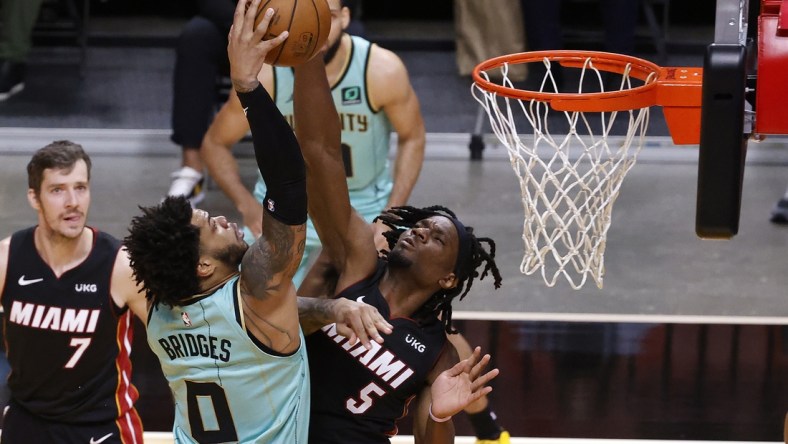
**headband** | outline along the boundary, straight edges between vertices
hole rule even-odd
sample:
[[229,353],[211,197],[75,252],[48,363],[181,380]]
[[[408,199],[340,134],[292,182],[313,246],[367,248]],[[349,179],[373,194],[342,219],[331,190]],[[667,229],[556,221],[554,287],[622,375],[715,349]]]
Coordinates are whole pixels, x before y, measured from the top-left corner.
[[471,254],[471,249],[472,243],[470,235],[463,223],[454,217],[446,216],[454,225],[458,234],[458,253],[454,268],[454,273],[458,280],[462,280],[466,277],[465,273],[461,273],[461,268],[469,258]]

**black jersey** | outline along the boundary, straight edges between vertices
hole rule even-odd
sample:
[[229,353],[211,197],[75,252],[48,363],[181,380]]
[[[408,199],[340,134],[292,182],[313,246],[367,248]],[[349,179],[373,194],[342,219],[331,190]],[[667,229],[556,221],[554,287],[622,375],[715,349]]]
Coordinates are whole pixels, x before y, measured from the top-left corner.
[[338,335],[334,323],[306,337],[312,383],[312,401],[309,443],[335,443],[352,444],[389,443],[388,437],[397,434],[396,421],[407,414],[408,404],[425,386],[427,379],[447,341],[442,324],[436,317],[426,322],[403,318],[390,319],[390,310],[378,287],[379,282],[385,271],[385,264],[381,261],[374,275],[342,291],[339,296],[373,305],[394,326],[391,335],[383,335],[385,341],[382,345],[372,341],[373,348],[367,351],[360,342],[351,346],[346,339]]
[[58,278],[37,252],[34,242],[35,226],[12,234],[5,286],[2,290],[6,351],[11,370],[8,383],[14,401],[32,414],[51,421],[79,424],[114,420],[132,409],[139,394],[131,384],[130,350],[132,339],[132,314],[127,308],[119,309],[110,297],[110,281],[120,242],[111,236],[93,229],[94,239],[92,249],[84,261]]

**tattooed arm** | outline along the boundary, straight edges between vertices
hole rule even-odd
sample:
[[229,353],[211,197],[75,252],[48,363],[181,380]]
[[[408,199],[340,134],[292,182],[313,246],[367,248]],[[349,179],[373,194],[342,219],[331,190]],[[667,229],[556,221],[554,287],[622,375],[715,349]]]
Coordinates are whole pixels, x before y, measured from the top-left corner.
[[296,350],[300,344],[298,332],[299,328],[298,307],[292,277],[297,269],[303,253],[305,238],[305,225],[288,225],[264,214],[263,234],[247,251],[242,261],[241,286],[243,309],[247,330],[265,345],[276,352],[290,353]]
[[305,336],[326,325],[336,322],[338,334],[348,338],[352,344],[359,340],[366,348],[370,348],[370,339],[380,343],[384,342],[379,332],[390,334],[393,327],[382,317],[376,308],[365,303],[356,302],[345,298],[329,299],[306,297],[298,297],[298,304],[300,323]]

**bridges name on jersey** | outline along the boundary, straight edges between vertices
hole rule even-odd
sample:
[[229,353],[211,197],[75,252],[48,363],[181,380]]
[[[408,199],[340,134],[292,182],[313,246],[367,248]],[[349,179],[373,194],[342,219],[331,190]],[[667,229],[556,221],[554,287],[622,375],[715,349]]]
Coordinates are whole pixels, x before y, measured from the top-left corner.
[[232,342],[228,339],[209,336],[203,334],[179,333],[163,337],[158,339],[158,342],[170,360],[181,358],[199,356],[225,362],[230,362]]

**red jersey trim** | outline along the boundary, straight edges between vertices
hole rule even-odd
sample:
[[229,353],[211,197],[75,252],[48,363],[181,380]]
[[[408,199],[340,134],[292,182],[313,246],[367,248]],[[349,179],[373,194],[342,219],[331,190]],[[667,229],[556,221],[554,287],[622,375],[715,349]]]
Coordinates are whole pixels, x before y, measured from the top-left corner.
[[131,378],[132,366],[130,358],[132,338],[133,338],[132,315],[130,310],[118,318],[116,337],[118,352],[115,362],[116,370],[118,379],[115,392],[115,398],[118,418],[122,417],[128,412],[133,409],[134,404],[138,398],[139,394],[131,382]]

